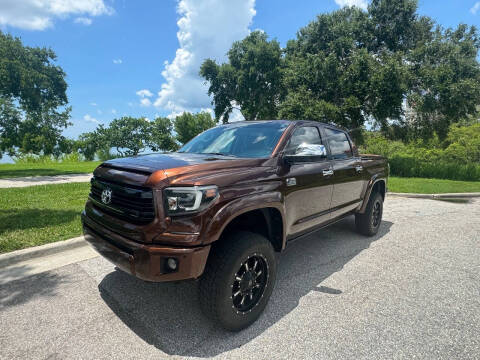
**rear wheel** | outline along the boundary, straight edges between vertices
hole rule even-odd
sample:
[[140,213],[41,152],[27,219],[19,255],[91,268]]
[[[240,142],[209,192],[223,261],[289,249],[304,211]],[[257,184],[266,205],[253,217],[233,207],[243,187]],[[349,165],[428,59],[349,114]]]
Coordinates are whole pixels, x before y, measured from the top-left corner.
[[364,235],[368,236],[372,236],[377,234],[379,228],[381,223],[383,212],[383,198],[381,194],[375,191],[370,197],[364,214],[355,214],[355,222],[358,232]]
[[201,308],[207,316],[225,328],[232,331],[238,331],[252,324],[260,315],[268,302],[274,286],[276,271],[276,266],[274,250],[271,243],[263,236],[248,232],[238,232],[213,248],[204,273],[200,280],[199,293]]

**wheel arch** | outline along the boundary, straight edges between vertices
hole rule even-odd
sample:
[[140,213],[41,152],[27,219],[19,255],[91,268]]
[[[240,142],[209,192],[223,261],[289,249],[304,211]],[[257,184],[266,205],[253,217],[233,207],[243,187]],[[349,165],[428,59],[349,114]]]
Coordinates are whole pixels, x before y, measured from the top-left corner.
[[366,193],[360,208],[357,212],[363,214],[365,211],[370,197],[373,193],[378,192],[382,195],[382,196],[385,201],[386,192],[387,188],[386,183],[386,178],[381,178],[377,176],[374,176],[370,181],[367,187]]
[[212,243],[224,240],[231,231],[248,231],[260,234],[264,236],[270,241],[277,252],[282,251],[285,247],[286,240],[285,231],[285,222],[284,209],[282,204],[278,202],[259,202],[256,198],[256,205],[247,206],[243,201],[237,201],[224,207],[212,220],[210,227],[207,233],[208,242]]

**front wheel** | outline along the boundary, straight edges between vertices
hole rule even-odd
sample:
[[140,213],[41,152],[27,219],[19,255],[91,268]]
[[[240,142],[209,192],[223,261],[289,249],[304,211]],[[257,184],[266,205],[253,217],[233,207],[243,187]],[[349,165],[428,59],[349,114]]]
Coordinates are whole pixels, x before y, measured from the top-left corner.
[[238,232],[213,247],[207,264],[199,285],[199,296],[202,309],[207,316],[228,330],[238,331],[252,324],[260,315],[267,304],[275,283],[276,265],[274,250],[271,243],[263,236],[248,232]]
[[377,234],[382,219],[383,209],[383,198],[381,194],[376,192],[370,196],[366,209],[364,214],[355,214],[355,222],[358,232],[364,235],[368,236],[372,236]]

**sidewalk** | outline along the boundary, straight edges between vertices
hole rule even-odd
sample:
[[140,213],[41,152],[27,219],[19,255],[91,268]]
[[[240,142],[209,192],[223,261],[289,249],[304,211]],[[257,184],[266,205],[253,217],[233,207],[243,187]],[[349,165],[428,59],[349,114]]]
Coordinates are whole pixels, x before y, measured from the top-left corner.
[[69,175],[42,176],[11,178],[0,179],[0,188],[28,187],[29,186],[40,185],[57,184],[79,182],[89,182],[93,174],[73,174]]

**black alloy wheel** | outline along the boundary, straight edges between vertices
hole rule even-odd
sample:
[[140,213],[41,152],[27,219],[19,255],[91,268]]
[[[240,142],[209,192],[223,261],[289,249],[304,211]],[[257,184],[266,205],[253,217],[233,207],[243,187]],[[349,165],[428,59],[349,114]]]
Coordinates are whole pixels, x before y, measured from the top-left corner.
[[378,226],[381,220],[381,204],[379,199],[377,199],[374,204],[373,208],[372,219],[372,225],[375,229]]
[[238,231],[227,236],[212,247],[205,269],[199,283],[199,298],[201,307],[205,315],[224,328],[231,331],[238,331],[252,324],[263,312],[273,291],[276,275],[276,262],[275,251],[271,242],[262,235],[245,231]]
[[355,214],[355,223],[358,231],[362,234],[367,236],[371,236],[376,235],[380,227],[382,219],[383,211],[383,196],[377,192],[373,192],[370,196],[367,206],[364,213],[359,213]]
[[232,290],[232,299],[233,305],[239,312],[247,312],[252,310],[259,302],[263,295],[268,279],[268,266],[264,257],[259,254],[253,254],[244,261],[236,273],[233,281]]

